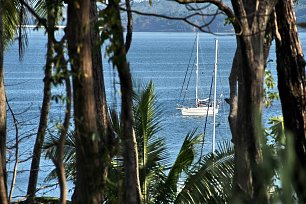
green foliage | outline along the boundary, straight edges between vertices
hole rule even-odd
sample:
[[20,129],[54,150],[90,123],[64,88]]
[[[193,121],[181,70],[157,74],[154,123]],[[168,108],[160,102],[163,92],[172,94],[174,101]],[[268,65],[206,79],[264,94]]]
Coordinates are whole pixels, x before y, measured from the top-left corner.
[[138,89],[134,97],[134,104],[133,108],[134,116],[134,128],[136,136],[138,146],[140,182],[142,187],[144,200],[149,201],[148,192],[150,189],[154,189],[153,184],[160,179],[158,175],[161,169],[160,164],[164,162],[167,157],[165,150],[165,140],[162,138],[156,137],[156,135],[161,129],[160,125],[162,112],[160,106],[158,106],[154,92],[154,86],[151,80],[148,85]]
[[187,178],[183,185],[182,189],[176,198],[175,203],[224,203],[228,202],[231,198],[232,183],[232,179],[234,171],[234,150],[230,142],[226,142],[219,145],[218,151],[217,149],[215,153],[209,153],[206,155],[204,155],[199,164],[195,165],[192,170],[188,173]]
[[273,90],[275,86],[275,84],[274,79],[270,70],[265,69],[265,84],[264,95],[264,99],[265,107],[267,108],[271,106],[272,106],[274,101],[279,99],[279,97],[278,92],[274,91]]
[[224,21],[224,26],[229,25],[233,23],[235,19],[233,18],[227,17]]
[[114,66],[116,66],[118,61],[120,61],[122,56],[121,49],[121,45],[123,42],[123,35],[122,37],[123,29],[121,23],[120,17],[119,8],[116,7],[117,2],[114,2],[110,4],[102,11],[98,13],[99,19],[97,22],[97,27],[101,26],[102,27],[101,34],[101,44],[106,43],[104,42],[108,40],[109,44],[107,44],[105,48],[106,52],[105,52],[108,57],[109,57],[109,61],[113,63]]
[[271,125],[269,135],[274,139],[274,143],[278,145],[279,146],[284,146],[286,143],[286,139],[284,125],[283,117],[281,116],[277,117],[274,117],[270,118],[268,124]]
[[265,130],[265,134],[267,138],[266,142],[263,145],[263,154],[264,162],[262,166],[261,172],[261,176],[265,178],[266,183],[269,187],[270,199],[271,203],[297,203],[296,195],[293,190],[292,184],[294,183],[295,177],[293,171],[295,165],[296,159],[293,137],[289,134],[285,132],[283,117],[276,117],[270,118],[268,123],[270,126]]
[[183,177],[183,173],[187,174],[193,163],[196,156],[196,145],[203,141],[202,140],[202,135],[195,135],[196,129],[187,134],[178,155],[175,161],[172,165],[169,170],[169,172],[164,181],[165,182],[159,183],[158,187],[156,188],[159,190],[156,195],[155,202],[158,203],[170,203],[175,201],[177,195],[179,180]]
[[3,10],[3,33],[4,47],[6,48],[9,44],[14,38],[17,31],[18,30],[16,30],[19,24],[19,17],[20,13],[18,8],[20,8],[18,1],[14,0],[10,0],[12,1],[2,1],[2,5],[1,6]]

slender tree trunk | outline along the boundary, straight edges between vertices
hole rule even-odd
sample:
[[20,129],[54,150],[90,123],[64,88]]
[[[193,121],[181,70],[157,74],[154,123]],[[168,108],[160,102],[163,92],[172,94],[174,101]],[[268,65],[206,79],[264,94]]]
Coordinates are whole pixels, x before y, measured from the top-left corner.
[[137,145],[135,135],[133,131],[133,123],[132,100],[133,92],[132,81],[132,77],[130,71],[129,65],[126,58],[126,52],[123,37],[123,30],[121,24],[120,12],[119,5],[119,1],[115,0],[110,0],[106,11],[108,16],[109,22],[113,21],[110,27],[113,37],[110,39],[112,44],[114,47],[114,53],[113,64],[117,67],[119,75],[120,81],[120,86],[122,97],[121,121],[122,127],[124,150],[125,183],[125,203],[130,204],[134,204],[141,203],[141,191],[139,178],[138,165],[138,156]]
[[46,130],[48,123],[48,117],[50,108],[51,92],[52,65],[53,60],[54,48],[54,42],[53,44],[54,36],[54,27],[55,21],[54,12],[54,8],[48,8],[48,26],[50,30],[48,30],[47,54],[46,59],[45,71],[44,84],[44,92],[42,105],[40,118],[39,125],[33,151],[33,156],[31,166],[29,179],[27,193],[28,196],[27,201],[33,204],[35,195],[38,178],[39,168],[42,149],[45,137]]
[[300,203],[306,203],[306,90],[305,67],[305,61],[303,57],[303,52],[298,35],[296,24],[296,19],[292,0],[287,0],[285,1],[279,1],[276,7],[278,32],[280,36],[276,38],[277,65],[278,79],[278,88],[281,101],[284,120],[286,132],[288,137],[293,137],[296,157],[296,162],[294,166],[294,174],[293,185],[298,196]]
[[92,70],[92,59],[90,35],[90,0],[73,0],[68,2],[68,23],[66,32],[67,36],[70,61],[72,70],[73,88],[74,115],[75,125],[76,153],[76,168],[77,170],[75,195],[73,199],[73,203],[82,204],[100,204],[102,201],[102,196],[101,189],[103,189],[103,181],[101,173],[103,170],[100,163],[99,146],[100,135],[98,134],[97,121],[97,115],[94,91],[94,80]]
[[59,42],[55,47],[55,51],[56,51],[59,62],[59,69],[61,69],[64,75],[65,79],[64,78],[65,83],[66,93],[66,104],[64,121],[63,122],[60,131],[60,136],[59,140],[57,144],[58,153],[56,157],[52,159],[56,167],[56,171],[59,183],[60,189],[60,204],[66,204],[67,197],[67,193],[65,169],[63,162],[64,156],[64,148],[66,140],[67,133],[69,129],[71,113],[71,107],[72,97],[71,86],[70,77],[67,65],[64,54],[64,46],[61,41],[60,44]]
[[125,48],[127,54],[129,50],[131,45],[133,33],[133,18],[131,8],[130,0],[125,0],[125,3],[127,11],[127,22],[126,31],[126,35]]
[[0,6],[0,203],[6,204],[7,202],[7,194],[6,163],[6,101],[5,96],[4,77],[4,64],[3,66],[4,58],[4,52],[3,31],[3,6],[2,8],[3,3],[2,0],[0,0],[1,5]]
[[60,190],[60,204],[66,204],[67,196],[66,177],[65,172],[65,168],[63,163],[64,155],[64,149],[66,138],[67,133],[69,128],[69,124],[71,112],[71,99],[72,97],[70,79],[68,73],[65,80],[66,92],[66,105],[65,116],[64,120],[60,134],[60,139],[58,143],[58,151],[59,151],[58,155],[55,159],[56,170],[59,182]]

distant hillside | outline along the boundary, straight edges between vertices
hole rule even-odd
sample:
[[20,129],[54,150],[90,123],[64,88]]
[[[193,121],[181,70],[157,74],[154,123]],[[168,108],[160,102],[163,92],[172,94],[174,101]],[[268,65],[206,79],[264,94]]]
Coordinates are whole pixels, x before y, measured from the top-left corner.
[[[151,32],[186,32],[193,31],[194,27],[186,23],[181,21],[164,19],[150,16],[144,16],[133,14],[134,22],[134,31]],[[152,6],[150,6],[148,1],[134,2],[131,9],[147,13],[152,13],[165,15],[175,17],[185,17],[195,12],[193,11],[189,11],[185,5],[181,5],[173,1],[161,0],[152,0]],[[208,28],[213,32],[232,32],[233,30],[232,25],[225,25],[226,16],[222,15],[218,15],[213,21]],[[296,13],[298,22],[306,22],[306,1],[300,1],[300,3],[296,5]],[[211,21],[211,17],[196,17],[190,20],[195,23],[204,25],[203,24]],[[217,10],[215,6],[211,6],[207,8],[206,7],[205,12],[213,13]],[[123,14],[122,18],[125,23],[126,21],[126,16]],[[229,0],[224,0],[224,2],[230,5]],[[198,5],[199,7],[202,5]]]

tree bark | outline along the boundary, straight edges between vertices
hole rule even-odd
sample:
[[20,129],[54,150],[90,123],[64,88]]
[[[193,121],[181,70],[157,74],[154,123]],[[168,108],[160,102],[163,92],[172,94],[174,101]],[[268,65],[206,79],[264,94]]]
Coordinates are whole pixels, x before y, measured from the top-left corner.
[[306,92],[305,69],[305,61],[303,57],[303,52],[298,35],[296,24],[296,19],[292,0],[288,0],[286,1],[279,1],[276,7],[278,32],[280,36],[276,38],[277,69],[278,77],[278,86],[284,120],[285,128],[287,137],[293,137],[296,159],[294,167],[294,174],[293,185],[298,196],[300,203],[306,203]]
[[228,118],[230,128],[232,136],[232,141],[235,145],[235,143],[237,136],[236,130],[237,128],[237,120],[238,100],[238,73],[241,68],[241,56],[240,52],[241,50],[239,45],[239,41],[237,39],[237,46],[233,61],[231,70],[229,78],[230,90],[230,110]]
[[[4,178],[3,171],[0,171],[0,203],[3,204],[8,204],[8,200],[7,196],[6,187],[4,180]],[[2,158],[0,160],[0,166],[1,170],[3,168],[2,165],[3,167],[2,162]],[[2,157],[1,153],[0,151],[0,157]]]
[[99,141],[100,145],[100,154],[102,174],[103,184],[101,188],[101,193],[103,198],[104,194],[105,184],[108,172],[108,167],[110,164],[112,151],[114,144],[114,137],[112,129],[108,112],[108,108],[106,98],[104,78],[103,69],[102,57],[101,46],[101,40],[99,36],[99,31],[96,25],[98,17],[96,2],[95,0],[91,0],[90,15],[90,19],[92,19],[91,26],[91,36],[92,58],[92,69],[94,81],[94,90],[96,103],[97,121],[98,127],[101,134],[101,140]]
[[1,5],[0,6],[0,202],[5,204],[6,202],[7,204],[7,185],[6,166],[6,101],[5,96],[4,75],[4,54],[3,25],[3,2],[4,1],[0,0]]
[[42,105],[40,118],[39,125],[33,151],[33,156],[31,164],[27,193],[28,197],[27,199],[28,203],[33,203],[35,195],[38,178],[40,161],[42,149],[45,137],[46,129],[48,125],[48,117],[50,108],[51,94],[51,88],[52,68],[54,49],[54,27],[55,23],[54,8],[48,8],[48,26],[49,30],[47,32],[48,37],[47,48],[46,63],[45,67],[44,88],[44,92]]
[[124,201],[128,204],[132,204],[141,203],[141,191],[139,178],[138,165],[138,153],[135,135],[133,129],[133,121],[132,100],[133,92],[132,81],[132,77],[130,71],[129,65],[126,58],[126,52],[123,37],[123,31],[121,23],[119,4],[119,1],[115,0],[110,0],[106,12],[109,22],[111,22],[110,29],[113,36],[110,40],[114,48],[113,49],[114,56],[113,57],[113,62],[118,71],[120,80],[120,87],[122,96],[121,121],[122,128],[124,148],[124,156],[125,178],[125,197]]
[[260,144],[260,138],[262,135],[262,126],[261,122],[262,114],[263,88],[263,78],[265,62],[264,41],[264,35],[266,30],[269,17],[275,5],[276,1],[268,2],[264,0],[260,1],[244,0],[232,0],[233,9],[241,27],[241,35],[237,36],[238,40],[238,44],[237,48],[240,49],[241,59],[241,66],[239,71],[238,96],[237,125],[236,128],[236,137],[234,138],[235,152],[234,190],[234,201],[246,203],[250,202],[255,203],[268,203],[264,179],[260,174],[262,159]]
[[73,198],[73,203],[82,204],[86,203],[91,204],[100,204],[102,201],[102,195],[101,190],[103,186],[103,181],[101,173],[103,170],[100,163],[99,146],[100,135],[98,135],[96,106],[94,92],[94,81],[92,69],[92,59],[90,35],[90,0],[72,0],[68,2],[68,21],[66,33],[67,35],[69,56],[72,70],[73,88],[74,119],[75,127],[76,151],[76,170],[77,168],[75,195]]
[[131,8],[130,0],[125,0],[126,9],[127,15],[127,24],[126,29],[127,27],[126,33],[126,35],[125,48],[127,54],[129,50],[131,45],[133,32],[133,18]]
[[103,135],[107,136],[109,134],[108,131],[110,124],[110,119],[108,113],[106,98],[104,78],[103,69],[102,57],[101,46],[101,40],[99,36],[99,31],[96,27],[97,18],[98,16],[97,12],[96,1],[95,0],[91,0],[90,17],[90,19],[93,19],[91,25],[91,35],[92,57],[92,61],[93,73],[95,85],[95,94],[97,106],[98,121],[100,125],[102,128]]

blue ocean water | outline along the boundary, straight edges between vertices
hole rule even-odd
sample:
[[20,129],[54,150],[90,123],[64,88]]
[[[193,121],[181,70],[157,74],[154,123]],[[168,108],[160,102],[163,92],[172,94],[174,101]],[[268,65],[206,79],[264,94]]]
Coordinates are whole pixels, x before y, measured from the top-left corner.
[[[197,133],[203,133],[205,118],[201,117],[183,117],[176,108],[179,96],[195,38],[195,33],[134,33],[132,46],[128,54],[128,58],[133,76],[135,82],[146,83],[151,80],[153,81],[158,101],[163,111],[162,128],[158,135],[166,138],[169,155],[169,163],[175,159],[186,134],[197,127]],[[41,31],[29,31],[28,46],[25,50],[23,61],[18,60],[18,43],[13,43],[5,53],[5,83],[9,102],[19,122],[20,138],[24,138],[19,142],[20,160],[24,160],[31,155],[38,124],[43,92],[43,70],[45,62],[46,40],[45,32]],[[213,68],[215,47],[214,42],[216,37],[219,41],[217,95],[229,96],[228,78],[236,46],[235,37],[228,35],[221,35],[217,36],[200,33],[200,83],[203,96],[208,96]],[[112,66],[108,63],[107,56],[104,60],[104,74],[107,91],[109,106],[113,107],[116,101],[120,101],[120,90],[116,84],[118,80]],[[216,141],[221,142],[230,139],[230,133],[227,122],[229,108],[228,104],[223,104],[217,117],[217,130]],[[30,167],[30,161],[25,161],[20,163],[18,168],[19,172],[16,183],[15,196],[25,196],[28,179],[28,171]],[[62,105],[53,102],[50,118],[49,128],[52,129],[54,123],[63,117]],[[211,152],[212,118],[209,116],[205,135],[204,152]],[[51,162],[43,159],[42,162],[39,183],[40,188],[47,185],[43,180],[53,166]],[[272,107],[264,110],[263,123],[269,117],[281,114],[280,103],[276,102]],[[8,123],[9,145],[13,145],[15,134],[11,115],[8,112]],[[275,67],[275,49],[272,45],[270,58],[274,61],[267,66],[273,73],[275,80],[277,80]],[[195,81],[192,75],[189,87],[190,91],[185,97],[190,100],[194,97]],[[299,33],[305,53],[306,42],[306,33]],[[56,94],[63,93],[63,87],[55,87],[51,93]],[[54,196],[56,192],[47,190],[39,192]],[[13,159],[13,149],[8,152],[9,159]],[[11,162],[7,164],[10,171],[14,168]]]

